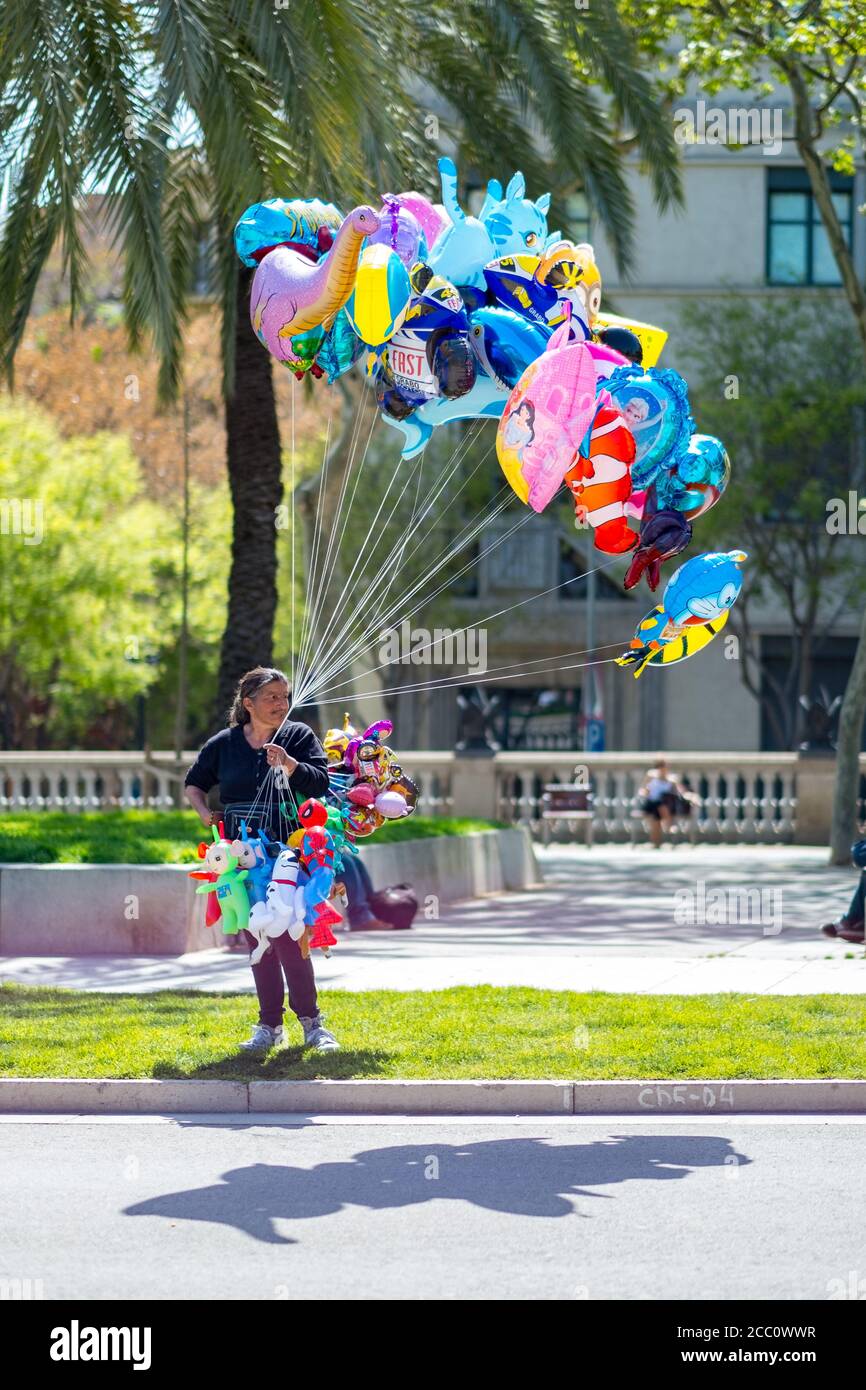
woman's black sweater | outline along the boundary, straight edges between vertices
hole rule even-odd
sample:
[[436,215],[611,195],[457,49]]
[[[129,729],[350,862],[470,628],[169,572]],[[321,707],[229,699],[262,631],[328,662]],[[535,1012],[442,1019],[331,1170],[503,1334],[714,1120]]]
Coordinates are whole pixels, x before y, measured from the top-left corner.
[[223,729],[206,742],[185,778],[185,785],[194,785],[206,794],[218,783],[220,799],[224,806],[234,803],[251,803],[257,800],[265,821],[270,820],[282,800],[294,811],[293,802],[300,803],[309,797],[322,797],[328,789],[327,758],[321,745],[309,726],[288,720],[274,739],[299,764],[289,778],[290,794],[272,777],[265,793],[260,797],[261,788],[269,771],[265,749],[252,749],[245,736],[242,725]]

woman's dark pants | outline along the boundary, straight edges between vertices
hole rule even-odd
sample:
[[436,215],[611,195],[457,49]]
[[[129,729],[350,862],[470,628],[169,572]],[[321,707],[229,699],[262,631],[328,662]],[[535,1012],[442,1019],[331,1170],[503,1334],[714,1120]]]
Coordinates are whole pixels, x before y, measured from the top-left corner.
[[847,914],[847,919],[851,922],[864,922],[864,902],[866,902],[866,869],[861,874]]
[[[283,974],[287,985],[290,1009],[299,1017],[312,1018],[318,1014],[317,996],[312,959],[302,957],[298,943],[285,933],[273,939],[260,962],[252,967],[259,1003],[259,1022],[274,1029],[283,1023],[285,993]],[[243,935],[252,951],[258,943],[251,933],[244,931]]]

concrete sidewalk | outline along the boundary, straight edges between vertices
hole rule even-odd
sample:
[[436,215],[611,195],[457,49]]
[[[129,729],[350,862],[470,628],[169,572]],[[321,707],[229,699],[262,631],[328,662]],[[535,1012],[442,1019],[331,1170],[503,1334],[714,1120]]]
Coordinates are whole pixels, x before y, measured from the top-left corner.
[[[329,959],[316,959],[317,980],[322,989],[435,989],[458,985],[523,985],[542,988],[688,994],[730,992],[761,994],[866,993],[865,949],[821,936],[819,925],[844,913],[858,879],[854,869],[828,869],[825,848],[790,847],[667,846],[658,852],[648,848],[555,846],[537,851],[546,883],[533,891],[488,896],[443,907],[439,920],[417,919],[411,932],[343,934]],[[245,955],[216,950],[177,957],[0,957],[0,980],[117,992],[143,992],[172,988],[251,992],[252,979]],[[746,900],[745,890],[763,890],[763,899]]]

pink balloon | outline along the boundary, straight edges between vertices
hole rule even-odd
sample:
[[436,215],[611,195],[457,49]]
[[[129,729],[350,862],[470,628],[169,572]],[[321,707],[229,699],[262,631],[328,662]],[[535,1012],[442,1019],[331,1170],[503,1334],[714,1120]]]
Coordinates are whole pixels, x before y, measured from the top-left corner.
[[[578,453],[585,433],[595,414],[597,375],[594,361],[585,343],[571,341],[569,324],[563,324],[551,337],[544,352],[527,367],[508,398],[497,432],[497,454],[511,484],[536,512],[542,512],[556,494]],[[520,480],[515,479],[515,466],[519,466]]]
[[616,368],[625,365],[630,365],[629,359],[619,352],[604,344],[595,343],[590,341],[586,343],[587,350],[594,360],[597,372],[600,378],[608,378]]
[[374,787],[368,782],[358,784],[349,790],[346,798],[354,804],[362,806],[371,806],[374,802],[376,798],[376,793]]
[[417,192],[411,191],[396,196],[398,202],[418,220],[426,238],[428,250],[432,249],[433,245],[438,237],[450,224],[449,219],[432,204],[429,199]]
[[404,796],[396,791],[386,790],[378,795],[375,800],[375,810],[386,819],[394,819],[401,818],[408,814],[408,805]]

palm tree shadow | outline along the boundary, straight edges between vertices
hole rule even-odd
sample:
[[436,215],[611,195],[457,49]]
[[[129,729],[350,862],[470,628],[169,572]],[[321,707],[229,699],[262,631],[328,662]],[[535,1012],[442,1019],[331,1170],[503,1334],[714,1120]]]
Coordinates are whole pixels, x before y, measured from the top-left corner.
[[375,1210],[415,1206],[434,1199],[448,1198],[500,1212],[546,1218],[574,1215],[574,1197],[613,1200],[613,1194],[594,1190],[634,1180],[679,1181],[700,1168],[750,1164],[753,1160],[736,1152],[728,1138],[708,1135],[620,1135],[586,1144],[549,1144],[545,1139],[518,1137],[473,1143],[408,1145],[362,1150],[347,1161],[321,1163],[312,1168],[260,1163],[227,1171],[220,1182],[207,1187],[168,1193],[123,1208],[126,1216],[148,1215],[228,1226],[269,1244],[296,1244],[297,1239],[279,1234],[274,1222],[305,1220],[335,1214],[353,1205]]

